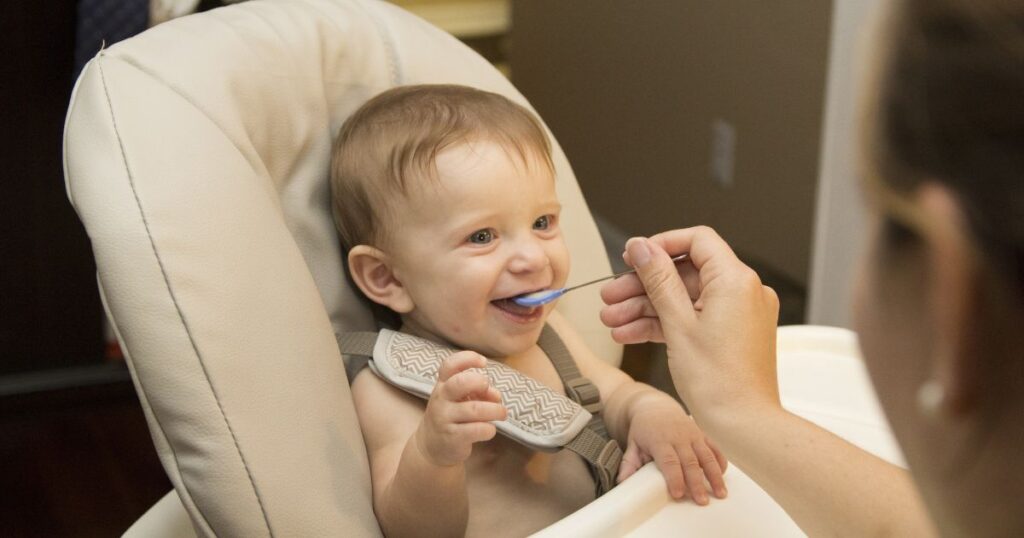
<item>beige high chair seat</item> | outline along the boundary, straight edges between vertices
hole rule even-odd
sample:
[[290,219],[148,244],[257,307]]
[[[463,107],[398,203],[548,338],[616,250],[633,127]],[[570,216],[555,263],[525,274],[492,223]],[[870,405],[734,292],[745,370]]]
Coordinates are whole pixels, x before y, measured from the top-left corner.
[[[68,195],[92,239],[101,295],[124,350],[160,459],[175,488],[128,532],[140,536],[368,536],[381,534],[373,515],[367,462],[334,332],[372,328],[372,318],[346,286],[328,204],[327,173],[332,138],[346,117],[368,98],[392,86],[417,83],[461,83],[499,92],[525,104],[525,100],[497,71],[455,39],[391,5],[373,0],[267,0],[250,2],[168,22],[102,52],[88,64],[77,83],[67,117],[64,157]],[[601,241],[564,154],[555,144],[554,155],[566,237],[573,257],[572,281],[583,281],[610,273]],[[599,323],[596,289],[565,297],[558,306],[600,355],[617,364],[622,352]]]

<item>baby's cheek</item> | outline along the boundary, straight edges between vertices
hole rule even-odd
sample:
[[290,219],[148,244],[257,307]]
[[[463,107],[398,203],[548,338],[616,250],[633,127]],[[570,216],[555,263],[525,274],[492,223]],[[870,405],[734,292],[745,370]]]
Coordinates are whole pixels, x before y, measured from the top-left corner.
[[465,316],[456,310],[446,317],[440,324],[439,328],[452,337],[456,338],[467,333],[464,317]]

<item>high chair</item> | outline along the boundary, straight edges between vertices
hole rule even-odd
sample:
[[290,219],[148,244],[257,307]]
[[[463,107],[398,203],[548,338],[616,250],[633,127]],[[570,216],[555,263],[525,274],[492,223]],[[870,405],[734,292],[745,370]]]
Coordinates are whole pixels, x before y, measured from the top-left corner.
[[[334,333],[374,328],[371,316],[347,286],[329,208],[327,177],[332,139],[347,116],[373,95],[398,84],[460,83],[498,92],[526,105],[524,98],[492,66],[449,35],[387,3],[373,0],[255,0],[165,23],[99,53],[85,68],[73,92],[66,123],[64,161],[67,193],[91,237],[103,305],[121,343],[161,462],[175,488],[127,531],[127,536],[379,536],[373,513],[367,459]],[[548,535],[616,535],[643,527],[646,519],[669,513],[652,532],[710,529],[716,535],[740,523],[775,517],[784,530],[788,518],[735,468],[727,474],[732,499],[704,508],[669,502],[661,476],[649,466],[609,494],[546,531]],[[580,282],[611,273],[599,235],[565,156],[555,142],[553,152],[565,234],[573,260],[570,281]],[[598,355],[618,365],[622,351],[599,321],[597,288],[566,295],[558,306]],[[831,333],[847,368],[859,368],[850,334]],[[855,415],[877,413],[869,400],[855,400]],[[818,382],[815,376],[797,384],[806,388]]]
[[[347,116],[370,97],[392,86],[419,83],[459,83],[501,93],[525,105],[526,101],[497,70],[457,40],[391,4],[370,0],[270,0],[249,2],[165,23],[99,53],[85,68],[72,97],[64,135],[67,194],[88,231],[96,259],[99,288],[110,319],[120,339],[162,463],[176,490],[150,516],[163,529],[192,531],[180,518],[182,506],[198,535],[243,536],[379,535],[373,515],[367,462],[334,332],[373,328],[372,318],[346,285],[330,213],[327,178],[332,139]],[[584,280],[610,273],[603,245],[563,152],[554,144],[554,159],[566,239],[573,259],[572,280]],[[558,307],[601,356],[617,364],[622,352],[598,321],[599,297],[590,290],[565,298]],[[136,534],[152,536],[157,532],[142,520]]]

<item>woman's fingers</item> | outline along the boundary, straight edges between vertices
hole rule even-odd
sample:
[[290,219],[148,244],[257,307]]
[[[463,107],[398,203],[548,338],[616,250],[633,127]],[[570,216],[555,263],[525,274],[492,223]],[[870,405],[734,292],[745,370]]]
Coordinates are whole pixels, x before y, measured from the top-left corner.
[[774,289],[768,286],[762,286],[765,300],[769,308],[774,309],[777,314],[780,307],[780,304],[778,296]]
[[650,342],[660,343],[664,343],[665,340],[659,318],[652,317],[650,318],[641,318],[612,329],[611,334],[612,338],[617,342],[623,344],[634,344]]
[[[621,276],[602,286],[600,293],[603,301],[607,304],[615,304],[634,297],[647,295],[642,283],[636,274],[631,273]],[[699,271],[690,262],[685,261],[675,262],[676,269],[683,281],[691,300],[695,301],[699,298],[701,290]]]
[[[601,289],[602,300],[607,304],[600,312],[601,321],[612,330],[613,340],[623,344],[631,344],[649,342],[664,343],[664,338],[658,313],[647,295],[643,284],[635,273],[618,278]],[[699,273],[693,265],[683,262],[676,262],[676,270],[683,283],[683,287],[694,304],[693,309],[700,311],[703,305],[699,298],[701,290]]]
[[645,317],[656,317],[657,313],[647,297],[642,295],[629,298],[619,303],[611,304],[600,311],[600,319],[607,327],[616,327],[624,325],[632,321]]
[[[721,273],[745,267],[725,241],[711,228],[699,226],[691,228],[668,231],[653,236],[645,242],[640,238],[631,239],[623,256],[626,263],[636,268],[638,263],[650,259],[650,243],[671,256],[686,253],[690,256],[685,261],[673,263],[688,297],[698,305],[698,311],[702,306],[701,295],[707,283]],[[609,305],[614,305],[638,296],[651,295],[639,270],[636,274],[625,275],[603,286],[601,293],[602,300]],[[667,280],[669,276],[666,269],[656,273],[659,279]],[[658,265],[664,269],[664,260],[660,260]],[[635,253],[630,250],[629,244],[634,244]],[[649,248],[638,248],[644,244]]]
[[601,286],[600,295],[603,301],[607,304],[613,304],[618,303],[633,297],[645,295],[645,292],[642,283],[634,273],[630,273],[619,277]]
[[[779,301],[772,290],[763,286],[756,272],[743,264],[720,236],[708,227],[697,227],[661,233],[649,239],[635,238],[629,241],[624,259],[636,268],[636,274],[619,278],[603,288],[602,299],[609,305],[601,311],[601,320],[611,328],[613,338],[619,343],[662,342],[667,343],[670,369],[677,390],[686,397],[691,410],[700,416],[707,409],[723,406],[733,406],[756,400],[771,405],[778,404],[774,351],[774,343]],[[689,253],[688,263],[674,264],[669,254]]]
[[677,263],[677,269],[683,281],[691,300],[695,302],[699,300],[702,289],[700,281],[700,273],[692,263],[686,262],[681,263]]
[[669,253],[689,253],[688,259],[699,272],[710,262],[719,263],[732,263],[732,259],[741,264],[727,243],[712,228],[704,226],[698,226],[689,228],[673,230],[660,233],[648,238]]
[[[659,245],[642,238],[633,238],[627,244],[627,251],[637,270],[636,274],[643,284],[650,302],[657,311],[662,326],[683,327],[693,319],[694,309],[684,284],[668,254]],[[678,331],[673,331],[665,336],[668,341],[678,337]]]

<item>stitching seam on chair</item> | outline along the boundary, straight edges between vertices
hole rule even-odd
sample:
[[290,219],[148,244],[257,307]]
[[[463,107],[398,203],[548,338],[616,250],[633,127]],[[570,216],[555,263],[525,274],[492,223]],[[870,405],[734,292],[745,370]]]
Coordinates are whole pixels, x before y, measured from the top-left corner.
[[389,72],[391,76],[391,85],[396,86],[403,84],[405,78],[398,60],[397,48],[392,34],[389,28],[380,20],[379,15],[370,9],[362,2],[360,2],[360,7],[373,22],[382,41],[385,46]]
[[243,157],[257,176],[261,176],[260,168],[254,165],[251,152],[244,150],[241,144],[228,134],[228,132],[206,109],[180,89],[169,81],[162,78],[157,74],[137,63],[133,58],[127,57],[117,57],[110,60],[116,60],[136,69],[147,76],[156,81],[188,103],[199,112],[218,129]]
[[118,129],[108,85],[106,81],[102,62],[97,62],[104,91],[111,117],[111,123],[118,141],[124,166],[132,193],[136,203],[152,250],[159,267],[169,295],[206,379],[208,385],[235,446],[237,452],[248,477],[261,512],[269,535],[274,536],[269,524],[269,520],[260,495],[252,474],[215,388],[213,384],[192,333],[178,302],[152,235],[128,162],[124,142]]
[[[185,491],[190,505],[198,511],[204,526],[212,534],[212,528],[208,520],[195,504],[193,496],[185,483],[180,471],[177,454],[172,444],[168,441],[166,432],[156,413],[152,411],[153,407],[145,391],[137,390],[140,402],[144,408],[149,408],[152,417],[157,426],[160,435],[170,451],[175,463],[175,468],[167,473],[175,476],[169,478],[173,484],[176,480]],[[97,271],[97,284],[104,311],[110,321],[113,330],[117,336],[119,341],[123,341],[120,336],[120,331],[109,307],[109,302],[106,297],[100,276]],[[138,382],[137,373],[132,363],[130,350],[126,349],[124,351],[127,364],[134,383]],[[179,500],[182,504],[186,504],[179,494]]]

